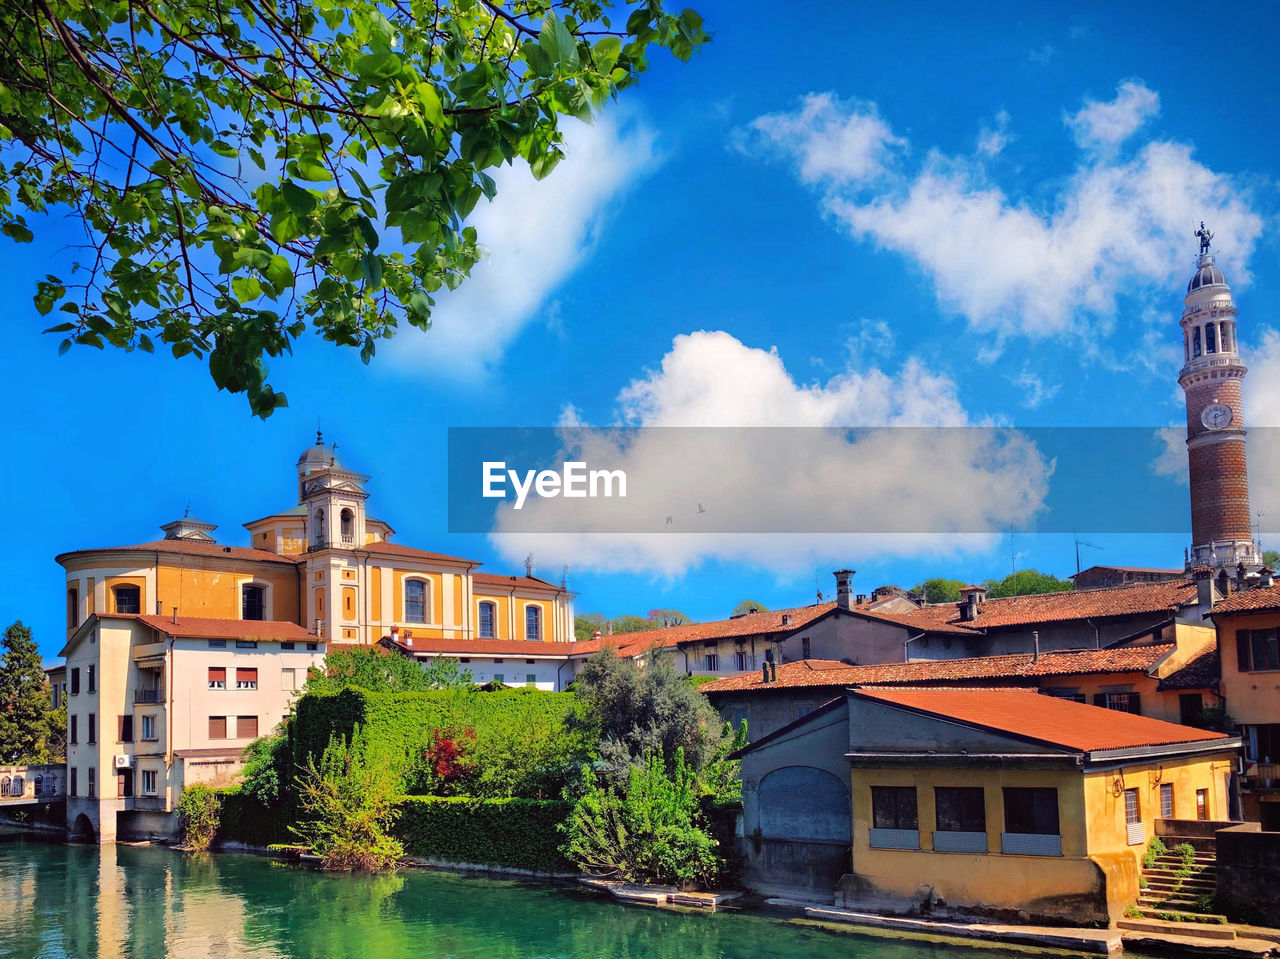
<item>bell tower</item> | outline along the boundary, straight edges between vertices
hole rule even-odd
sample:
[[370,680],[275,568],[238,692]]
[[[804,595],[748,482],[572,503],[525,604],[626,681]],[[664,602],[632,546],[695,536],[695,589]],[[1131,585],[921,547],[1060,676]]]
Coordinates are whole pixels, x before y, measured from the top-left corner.
[[1184,338],[1185,363],[1178,380],[1185,392],[1192,529],[1192,541],[1187,560],[1187,567],[1204,566],[1235,569],[1238,564],[1259,566],[1260,558],[1251,527],[1241,384],[1248,369],[1238,353],[1236,331],[1237,312],[1229,287],[1210,250],[1212,235],[1201,222],[1198,266],[1188,285],[1181,322]]

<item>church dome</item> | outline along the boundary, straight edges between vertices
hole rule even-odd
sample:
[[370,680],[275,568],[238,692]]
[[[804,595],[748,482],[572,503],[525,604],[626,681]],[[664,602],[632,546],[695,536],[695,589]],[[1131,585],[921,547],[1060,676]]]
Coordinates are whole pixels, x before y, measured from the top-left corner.
[[297,461],[297,466],[304,472],[316,469],[342,465],[334,449],[324,444],[322,434],[317,430],[316,442],[304,450]]
[[1215,265],[1212,256],[1202,256],[1199,267],[1188,284],[1187,292],[1190,293],[1196,290],[1213,285],[1227,286],[1224,275]]

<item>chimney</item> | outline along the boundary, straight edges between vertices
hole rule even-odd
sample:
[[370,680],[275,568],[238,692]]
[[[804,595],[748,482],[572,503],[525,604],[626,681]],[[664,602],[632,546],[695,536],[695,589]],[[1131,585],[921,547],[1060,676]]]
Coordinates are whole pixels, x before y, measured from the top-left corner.
[[777,682],[777,663],[775,661],[769,663],[770,677],[770,682]]
[[839,608],[847,610],[851,608],[851,580],[856,571],[849,569],[842,569],[834,572],[837,586],[837,592],[836,603]]
[[1264,588],[1271,588],[1273,585],[1273,579],[1275,571],[1265,566],[1259,570],[1259,587]]
[[400,637],[399,635],[400,631],[398,625],[392,625],[390,629],[390,638],[392,642],[398,642]]
[[1193,568],[1192,575],[1196,584],[1198,605],[1203,612],[1208,612],[1219,598],[1214,584],[1212,568],[1207,566],[1198,566]]
[[1240,562],[1237,567],[1236,574],[1236,592],[1243,591],[1245,587],[1247,572],[1244,562]]
[[1033,630],[1032,634],[1033,642],[1033,663],[1038,662],[1040,649],[1039,644],[1039,634],[1038,630]]
[[601,630],[597,629],[593,631],[592,636],[591,635],[592,640],[598,640],[602,638],[602,634]]
[[861,606],[866,604],[867,600],[867,594],[856,594],[856,605]]
[[766,684],[770,682],[770,675],[769,662],[764,662],[761,667],[762,673],[762,682]]
[[317,637],[324,638],[325,626],[323,619],[317,617],[314,621],[314,633]]
[[172,622],[175,626],[178,622],[178,608],[176,605],[172,607]]
[[1216,581],[1216,588],[1219,599],[1225,599],[1231,594],[1231,581],[1226,569],[1222,567],[1219,571]]
[[961,590],[962,599],[958,606],[961,621],[972,621],[979,616],[981,603],[986,600],[986,588],[975,585],[971,585]]

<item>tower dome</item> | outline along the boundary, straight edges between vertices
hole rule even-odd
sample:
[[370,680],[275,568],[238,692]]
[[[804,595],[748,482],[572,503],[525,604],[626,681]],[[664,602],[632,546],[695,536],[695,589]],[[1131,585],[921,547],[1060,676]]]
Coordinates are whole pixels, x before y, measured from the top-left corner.
[[1210,286],[1219,286],[1228,287],[1222,271],[1215,266],[1213,254],[1201,254],[1197,269],[1190,281],[1187,288],[1188,293]]
[[323,440],[322,433],[318,430],[316,434],[316,443],[304,449],[297,462],[299,471],[304,473],[314,469],[333,466],[341,467],[341,460],[337,457],[336,448],[325,445]]

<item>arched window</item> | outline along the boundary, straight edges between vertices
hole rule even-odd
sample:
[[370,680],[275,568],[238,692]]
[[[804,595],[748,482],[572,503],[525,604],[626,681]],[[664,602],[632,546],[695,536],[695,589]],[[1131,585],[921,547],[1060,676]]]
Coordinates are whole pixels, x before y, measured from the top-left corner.
[[412,623],[427,623],[427,585],[423,580],[406,580],[405,587],[405,621]]
[[1201,343],[1201,334],[1200,327],[1193,328],[1192,345],[1192,352],[1193,358],[1201,356],[1202,352]]
[[541,607],[531,604],[525,606],[525,640],[536,641],[541,640]]
[[10,795],[14,797],[23,797],[25,789],[25,782],[23,776],[15,776],[12,781],[10,789]]
[[326,541],[325,526],[325,514],[323,508],[315,510],[314,517],[313,542],[318,545],[324,545]]
[[266,619],[266,591],[264,587],[256,584],[243,584],[242,589],[242,619],[247,620],[261,621]]
[[1205,326],[1205,350],[1207,354],[1212,354],[1217,352],[1217,343],[1216,324],[1210,323]]
[[133,585],[123,585],[112,588],[116,614],[140,614],[141,600],[141,592],[140,587]]
[[479,607],[479,615],[478,632],[479,638],[491,639],[495,638],[495,604],[491,602],[480,602]]
[[7,797],[10,793],[10,789],[11,781],[9,777],[5,775],[0,781],[0,796]]
[[341,511],[340,518],[340,524],[341,534],[344,545],[351,545],[354,541],[354,514],[350,509],[345,508]]
[[44,777],[38,774],[35,778],[34,783],[34,791],[35,795],[42,795],[44,792]]

